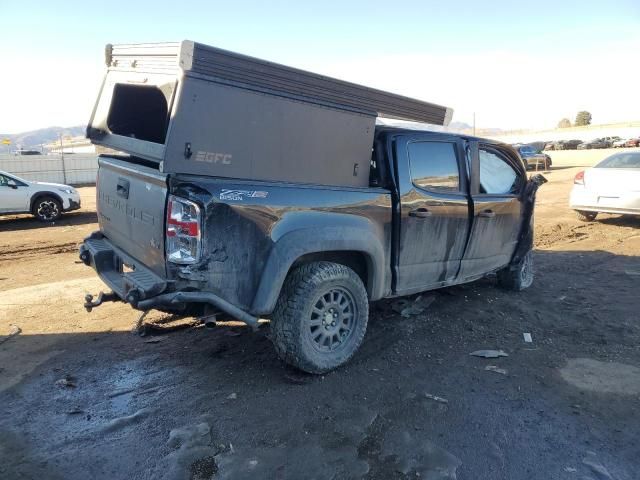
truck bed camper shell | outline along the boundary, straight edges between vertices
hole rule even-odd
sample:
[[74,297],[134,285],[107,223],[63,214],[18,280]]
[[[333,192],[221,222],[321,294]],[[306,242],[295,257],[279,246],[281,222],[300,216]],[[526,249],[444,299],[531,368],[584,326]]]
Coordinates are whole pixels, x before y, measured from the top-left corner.
[[369,171],[376,117],[380,116],[447,126],[453,113],[449,108],[366,87],[189,41],[178,43],[107,45],[105,54],[107,71],[87,129],[87,136],[94,143],[124,152],[154,165],[160,172],[204,175],[228,178],[308,183],[349,187],[366,187],[369,183]]

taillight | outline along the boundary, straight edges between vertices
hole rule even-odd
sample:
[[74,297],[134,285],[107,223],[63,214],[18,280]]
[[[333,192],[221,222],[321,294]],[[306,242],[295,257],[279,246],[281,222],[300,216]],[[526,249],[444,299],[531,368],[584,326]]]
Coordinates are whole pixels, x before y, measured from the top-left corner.
[[584,185],[584,171],[581,171],[577,173],[574,179],[574,184]]
[[183,264],[191,264],[196,262],[200,259],[201,249],[201,215],[199,206],[193,202],[170,195],[168,201],[167,210],[166,233],[166,252],[167,260],[174,263]]

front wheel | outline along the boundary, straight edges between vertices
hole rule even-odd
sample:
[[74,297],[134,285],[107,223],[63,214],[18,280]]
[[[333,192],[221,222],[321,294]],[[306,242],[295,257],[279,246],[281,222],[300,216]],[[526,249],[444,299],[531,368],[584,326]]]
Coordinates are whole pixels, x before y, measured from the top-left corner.
[[578,219],[581,221],[585,222],[589,222],[594,221],[597,216],[597,212],[592,212],[576,210],[576,214]]
[[33,215],[39,220],[43,222],[52,222],[57,220],[62,215],[62,205],[56,198],[49,196],[37,198],[33,208]]
[[533,259],[532,253],[528,252],[523,258],[518,265],[510,265],[497,272],[498,285],[503,288],[515,291],[521,291],[531,286],[534,278]]
[[368,319],[368,296],[360,277],[351,269],[343,265],[327,262],[313,262],[299,267],[289,274],[284,284],[271,320],[271,339],[279,356],[286,362],[306,372],[317,374],[326,372],[346,363],[354,354],[362,343],[366,331]]

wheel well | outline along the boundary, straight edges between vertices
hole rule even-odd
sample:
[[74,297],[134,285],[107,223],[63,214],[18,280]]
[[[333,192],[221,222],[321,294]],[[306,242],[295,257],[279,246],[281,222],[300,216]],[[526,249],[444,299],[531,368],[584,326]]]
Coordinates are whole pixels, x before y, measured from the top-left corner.
[[60,202],[61,207],[63,206],[63,202],[62,198],[58,195],[52,192],[38,192],[32,196],[30,206],[30,211],[33,212],[35,205],[38,200],[39,199],[45,197],[51,197],[55,199],[59,202]]
[[358,251],[324,251],[320,252],[315,252],[306,254],[298,258],[291,266],[287,275],[295,268],[301,265],[313,262],[323,261],[335,263],[349,267],[359,276],[363,283],[368,294],[371,295],[371,287],[373,283],[373,269],[370,258],[365,253]]

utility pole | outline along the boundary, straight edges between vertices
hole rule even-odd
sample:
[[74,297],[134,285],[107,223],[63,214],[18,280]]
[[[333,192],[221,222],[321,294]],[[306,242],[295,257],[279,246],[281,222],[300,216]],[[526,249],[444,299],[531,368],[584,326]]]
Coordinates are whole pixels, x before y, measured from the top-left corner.
[[59,134],[60,144],[60,150],[62,167],[63,177],[63,183],[67,184],[66,171],[64,156],[64,151],[62,137],[62,133]]
[[477,113],[473,112],[473,136],[476,136],[476,114]]

